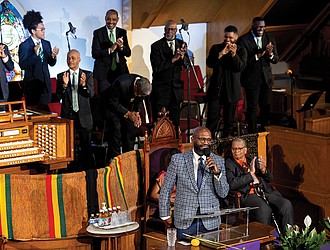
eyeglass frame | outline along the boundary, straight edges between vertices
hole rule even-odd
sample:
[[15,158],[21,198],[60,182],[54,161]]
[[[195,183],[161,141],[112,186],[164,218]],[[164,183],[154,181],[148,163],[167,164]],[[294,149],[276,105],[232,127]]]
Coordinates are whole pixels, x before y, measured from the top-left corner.
[[203,143],[208,142],[210,144],[212,144],[213,140],[212,138],[197,137],[195,138],[197,139]]
[[244,146],[242,147],[237,147],[235,148],[231,147],[231,150],[234,151],[241,151],[245,148],[247,147]]

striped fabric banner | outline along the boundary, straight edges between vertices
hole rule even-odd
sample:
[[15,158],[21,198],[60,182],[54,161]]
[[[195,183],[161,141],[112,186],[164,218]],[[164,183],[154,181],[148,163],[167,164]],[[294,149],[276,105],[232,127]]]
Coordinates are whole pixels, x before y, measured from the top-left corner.
[[104,176],[104,184],[105,196],[106,202],[109,208],[112,208],[113,204],[113,199],[111,189],[110,183],[111,177],[110,175],[112,170],[112,166],[107,166],[109,167],[105,167]]
[[8,239],[14,239],[13,234],[12,215],[12,209],[11,192],[10,175],[8,174],[1,174],[0,177],[0,235],[4,236]]
[[116,172],[120,186],[120,188],[123,198],[126,208],[126,210],[128,210],[128,206],[126,198],[126,196],[124,187],[124,183],[122,171],[122,167],[120,159],[120,156],[114,158],[115,160]]
[[49,238],[61,238],[67,236],[66,229],[66,222],[64,210],[63,192],[62,187],[62,173],[57,175],[46,175],[46,188],[47,206],[48,210],[49,232]]

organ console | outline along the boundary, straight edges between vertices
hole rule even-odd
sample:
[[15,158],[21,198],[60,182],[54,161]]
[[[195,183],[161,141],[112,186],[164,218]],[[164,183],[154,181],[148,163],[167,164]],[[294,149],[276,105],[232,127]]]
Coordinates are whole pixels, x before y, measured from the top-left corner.
[[[66,168],[68,163],[74,159],[74,125],[72,120],[60,118],[55,113],[40,111],[27,110],[24,101],[17,101],[13,102],[8,102],[0,103],[0,106],[4,106],[6,111],[0,113],[0,173],[26,173],[27,171],[31,174],[36,172],[35,170],[37,167],[39,173],[41,168],[44,173],[62,168]],[[13,105],[21,105],[22,109],[16,110],[12,109]],[[29,163],[36,163],[32,165]]]

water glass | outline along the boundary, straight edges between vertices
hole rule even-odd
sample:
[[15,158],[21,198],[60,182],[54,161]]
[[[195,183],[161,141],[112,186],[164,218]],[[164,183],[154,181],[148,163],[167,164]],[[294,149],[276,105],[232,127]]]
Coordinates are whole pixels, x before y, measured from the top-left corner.
[[175,246],[175,244],[177,237],[177,229],[175,228],[168,228],[167,231],[167,242],[168,246]]

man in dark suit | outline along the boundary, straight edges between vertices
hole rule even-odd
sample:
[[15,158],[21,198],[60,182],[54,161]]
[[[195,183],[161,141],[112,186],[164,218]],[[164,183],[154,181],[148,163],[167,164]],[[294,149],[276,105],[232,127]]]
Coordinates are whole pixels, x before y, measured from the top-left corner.
[[152,87],[148,79],[136,74],[125,74],[120,76],[113,82],[112,86],[105,91],[104,100],[106,110],[107,124],[109,125],[108,151],[107,162],[121,153],[120,148],[122,145],[122,152],[127,152],[133,149],[136,136],[139,134],[140,125],[148,123],[144,120],[147,116],[141,117],[142,113],[148,113],[147,106],[149,105],[145,101],[145,97],[151,93]]
[[184,59],[186,52],[186,48],[182,40],[176,39],[177,24],[174,20],[170,20],[165,23],[164,37],[151,45],[151,52],[150,57],[153,73],[153,82],[152,80],[153,90],[151,96],[152,109],[153,113],[153,120],[157,122],[158,114],[164,106],[168,112],[169,110],[169,116],[174,125],[178,128],[180,116],[180,105],[183,100],[183,81],[180,79],[182,67],[184,64]]
[[275,39],[270,35],[265,32],[265,21],[260,17],[254,17],[252,24],[252,30],[238,39],[238,45],[245,47],[247,51],[247,65],[241,76],[241,83],[244,88],[247,104],[247,115],[248,129],[249,133],[257,133],[257,107],[259,104],[260,111],[259,115],[261,124],[263,131],[265,126],[270,125],[270,104],[273,81],[272,80],[272,72],[270,64],[275,64],[278,62],[279,58],[277,51]]
[[49,70],[47,65],[54,66],[56,63],[56,57],[59,51],[56,47],[52,50],[50,42],[44,39],[45,35],[45,29],[40,12],[36,12],[32,10],[25,13],[23,21],[24,27],[28,29],[31,35],[30,37],[20,44],[18,54],[19,52],[19,64],[22,70],[24,70],[24,77],[23,81],[24,87],[25,98],[27,106],[34,107],[38,109],[48,109],[47,104],[51,102],[52,90]]
[[212,142],[211,132],[205,127],[199,127],[194,130],[192,141],[194,145],[192,150],[178,154],[173,155],[169,166],[166,173],[165,179],[160,192],[159,205],[160,217],[170,225],[172,221],[170,214],[170,197],[175,184],[176,186],[176,196],[174,202],[174,224],[178,231],[178,240],[187,239],[183,234],[195,235],[199,232],[205,232],[217,229],[220,224],[220,217],[211,217],[200,219],[194,219],[193,216],[201,214],[207,214],[220,211],[219,197],[223,198],[227,196],[229,190],[229,186],[226,179],[226,173],[223,158],[212,153],[210,156],[205,156],[204,150],[209,148]]
[[[258,207],[258,209],[251,211],[257,221],[266,224],[271,224],[273,220],[271,216],[272,212],[276,213],[281,232],[284,232],[287,224],[293,225],[293,208],[291,202],[285,198],[277,191],[268,186],[268,183],[272,181],[273,176],[269,169],[266,166],[266,161],[262,156],[256,160],[256,158],[252,159],[246,156],[247,152],[247,146],[245,140],[237,138],[232,141],[232,149],[231,147],[232,157],[226,160],[226,169],[227,179],[231,190],[242,192],[241,205],[245,207]],[[267,204],[260,193],[258,187],[262,187],[269,204]]]
[[216,44],[212,46],[206,61],[207,66],[213,69],[213,71],[207,93],[207,100],[208,108],[206,125],[210,130],[213,137],[217,131],[221,105],[223,108],[223,115],[224,125],[222,137],[225,138],[233,134],[233,128],[235,111],[237,106],[237,102],[242,99],[240,79],[241,73],[245,68],[247,61],[247,54],[245,48],[240,46],[236,46],[236,42],[238,37],[238,29],[234,26],[227,26],[224,31],[224,42],[220,44]]
[[[14,64],[12,60],[7,46],[1,43],[0,46],[0,59],[1,57],[0,64],[0,82],[1,86],[0,91],[0,103],[2,102],[6,102],[8,101],[9,93],[9,88],[6,76],[6,70],[10,71],[14,69]],[[6,110],[6,107],[2,106],[0,106],[0,111],[2,111]]]
[[[62,98],[61,117],[71,119],[75,121],[75,130],[79,135],[80,146],[81,150],[79,159],[79,168],[85,170],[93,167],[93,163],[91,159],[91,132],[93,124],[89,98],[94,96],[94,88],[92,72],[80,69],[79,66],[80,60],[80,53],[76,50],[70,50],[67,55],[67,63],[70,69],[57,75],[57,94],[60,100]],[[76,153],[78,147],[75,142]]]
[[131,56],[131,50],[128,43],[127,31],[123,29],[116,26],[119,19],[117,10],[111,9],[106,12],[105,19],[106,25],[98,29],[93,32],[92,51],[92,56],[95,60],[94,65],[93,74],[97,81],[98,86],[97,87],[99,96],[106,88],[108,88],[115,79],[120,75],[128,73],[128,68],[126,62],[126,57]]

